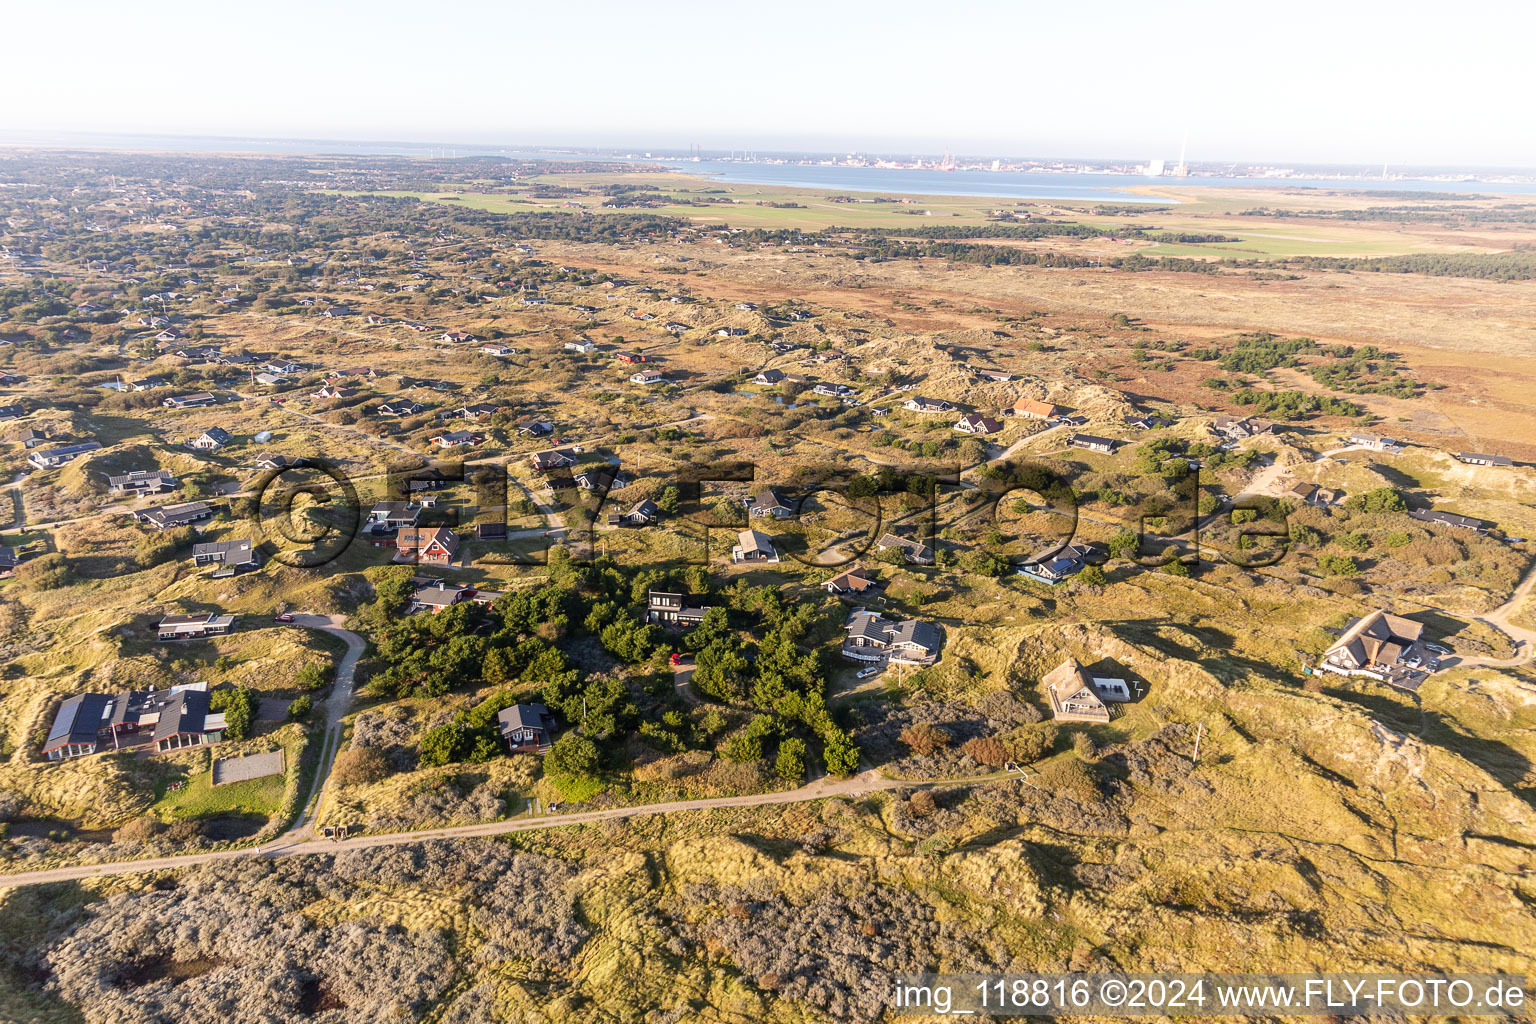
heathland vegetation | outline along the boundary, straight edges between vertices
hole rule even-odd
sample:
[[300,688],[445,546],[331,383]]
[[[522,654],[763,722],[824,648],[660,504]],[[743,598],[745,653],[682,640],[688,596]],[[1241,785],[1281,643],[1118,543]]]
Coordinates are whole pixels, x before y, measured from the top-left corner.
[[[63,870],[66,876],[0,893],[0,1004],[24,1020],[630,1021],[877,1021],[895,970],[1393,969],[1524,970],[1536,932],[1530,901],[1533,732],[1529,578],[1536,526],[1531,364],[1512,325],[1527,322],[1525,207],[1495,198],[1203,195],[1142,207],[744,188],[636,166],[511,159],[438,160],[51,154],[0,157],[0,461],[11,484],[1,554],[0,677],[0,871]],[[219,742],[150,754],[145,729],[93,755],[49,761],[49,731],[69,697],[203,685]],[[1413,688],[1311,671],[1351,621],[1378,609],[1412,621],[1451,654]],[[1069,659],[1134,691],[1098,721],[1063,720],[1044,685]],[[162,643],[160,622],[170,615],[233,616],[230,632]],[[123,490],[159,470],[171,477],[156,494]],[[135,874],[139,860],[216,854]],[[548,731],[514,739],[509,712]]]

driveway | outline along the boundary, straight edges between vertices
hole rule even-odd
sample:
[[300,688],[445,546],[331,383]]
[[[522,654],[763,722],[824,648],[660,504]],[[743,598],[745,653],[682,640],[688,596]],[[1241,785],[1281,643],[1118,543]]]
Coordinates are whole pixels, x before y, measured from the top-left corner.
[[325,727],[321,734],[320,747],[322,760],[317,766],[312,784],[298,819],[282,839],[308,838],[313,833],[313,816],[318,807],[340,746],[343,719],[350,709],[356,664],[366,647],[364,638],[342,627],[343,617],[295,613],[294,625],[315,629],[341,637],[346,641],[348,649],[338,664],[330,693],[324,702],[326,713]]

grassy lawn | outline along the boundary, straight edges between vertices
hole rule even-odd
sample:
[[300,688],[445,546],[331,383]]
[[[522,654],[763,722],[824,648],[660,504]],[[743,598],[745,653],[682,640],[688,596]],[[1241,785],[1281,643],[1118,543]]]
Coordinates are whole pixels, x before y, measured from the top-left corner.
[[[742,227],[819,229],[834,226],[861,227],[908,227],[939,224],[985,224],[991,210],[1012,205],[1014,200],[984,197],[910,196],[904,203],[884,202],[833,203],[826,196],[839,193],[819,190],[735,184],[672,175],[626,176],[624,182],[653,184],[657,190],[681,201],[678,206],[662,206],[652,209],[603,209],[597,196],[583,196],[577,199],[588,212],[615,214],[646,213]],[[499,194],[422,192],[382,192],[377,194],[407,197],[499,213],[540,211],[577,212],[560,204],[567,200],[532,200],[524,196]],[[614,177],[559,175],[559,185],[599,184]],[[681,205],[691,197],[712,198],[723,195],[738,200],[735,204]],[[798,203],[802,208],[777,208],[757,203]],[[859,192],[859,199],[896,198]]]
[[168,779],[157,786],[157,798],[151,809],[166,817],[188,817],[199,818],[223,814],[257,814],[270,816],[279,810],[284,793],[286,773],[214,787],[211,783],[211,772],[202,772],[188,780],[182,789],[167,791]]
[[[987,224],[992,211],[1024,203],[1051,207],[1059,213],[1088,212],[1094,203],[999,197],[909,195],[897,193],[844,193],[837,190],[734,183],[683,174],[589,174],[532,177],[528,182],[578,188],[598,188],[614,182],[646,186],[679,202],[650,209],[603,209],[600,195],[540,199],[520,194],[434,191],[426,192],[393,191],[380,193],[500,213],[540,211],[578,212],[564,203],[572,201],[591,213],[645,213],[746,228],[905,228]],[[1279,194],[1264,190],[1244,191],[1242,199],[1218,195],[1225,190],[1192,188],[1148,192],[1168,196],[1181,204],[1178,212],[1155,212],[1106,220],[1088,215],[1080,219],[1099,227],[1206,232],[1239,237],[1241,242],[1205,244],[1160,244],[1141,251],[1156,256],[1204,258],[1292,256],[1374,256],[1429,251],[1475,251],[1477,245],[1449,245],[1393,230],[1394,225],[1288,225],[1268,230],[1250,230],[1250,217],[1237,224],[1229,214],[1275,201]],[[710,200],[729,197],[735,203],[689,205],[690,200]],[[834,202],[828,197],[847,194],[859,202]]]
[[[1235,233],[1221,229],[1220,233],[1241,238],[1240,242],[1226,243],[1194,244],[1160,243],[1145,251],[1150,256],[1237,258],[1276,256],[1378,256],[1423,251],[1432,247],[1418,245],[1388,238],[1372,238],[1365,232],[1350,233],[1345,237],[1300,236],[1265,233]],[[1200,226],[1215,231],[1215,225],[1207,223]]]

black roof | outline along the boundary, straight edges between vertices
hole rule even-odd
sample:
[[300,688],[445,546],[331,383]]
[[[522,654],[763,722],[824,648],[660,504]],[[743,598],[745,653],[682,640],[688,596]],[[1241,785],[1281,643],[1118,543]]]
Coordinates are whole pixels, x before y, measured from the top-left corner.
[[157,741],[182,733],[200,733],[204,731],[204,722],[210,711],[209,693],[201,690],[184,690],[174,693],[158,692],[153,695],[153,702],[160,705],[160,717],[156,723],[152,739]]
[[936,651],[940,645],[940,635],[937,627],[930,623],[918,620],[905,620],[897,624],[890,636],[891,644],[912,643],[927,651]]
[[43,748],[45,751],[65,744],[95,744],[98,731],[113,701],[111,696],[100,694],[88,693],[71,696],[61,704]]
[[155,507],[139,510],[132,514],[138,519],[163,528],[188,524],[213,515],[215,510],[203,500]]
[[193,549],[194,556],[205,556],[216,555],[227,556],[233,554],[244,554],[253,552],[252,539],[218,541],[194,544]]
[[514,730],[525,728],[547,731],[552,727],[552,716],[544,704],[519,704],[502,710],[498,715],[498,722],[501,732],[505,734]]
[[1481,530],[1485,525],[1482,520],[1447,512],[1430,510],[1411,510],[1408,515],[1416,520],[1444,525]]

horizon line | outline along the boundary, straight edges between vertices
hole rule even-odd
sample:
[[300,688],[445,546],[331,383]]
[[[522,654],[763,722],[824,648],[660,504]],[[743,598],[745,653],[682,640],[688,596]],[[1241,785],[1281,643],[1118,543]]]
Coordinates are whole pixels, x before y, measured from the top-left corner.
[[[449,157],[433,154],[430,159],[457,159],[475,155],[496,155],[496,151],[511,151],[534,155],[556,154],[621,156],[633,160],[734,159],[761,163],[760,157],[910,159],[936,160],[946,158],[982,161],[1143,164],[1158,157],[1007,154],[1001,151],[972,153],[934,152],[895,148],[783,148],[655,146],[561,142],[452,142],[404,139],[315,137],[296,135],[263,135],[255,133],[215,134],[183,131],[154,132],[95,129],[0,129],[0,147],[50,149],[64,145],[56,139],[183,140],[193,141],[388,147],[430,150],[450,149],[474,151]],[[1226,165],[1232,168],[1375,168],[1375,161],[1340,159],[1329,161],[1278,161],[1274,159],[1210,159],[1188,161],[1189,168]],[[1398,176],[1407,171],[1536,174],[1536,167],[1488,164],[1403,163],[1388,166]],[[297,156],[380,156],[389,154],[331,153],[295,148],[267,154]],[[100,145],[82,147],[95,150],[132,150],[140,147]],[[160,146],[144,146],[150,152],[193,152]],[[393,154],[400,156],[421,156],[429,154]]]

